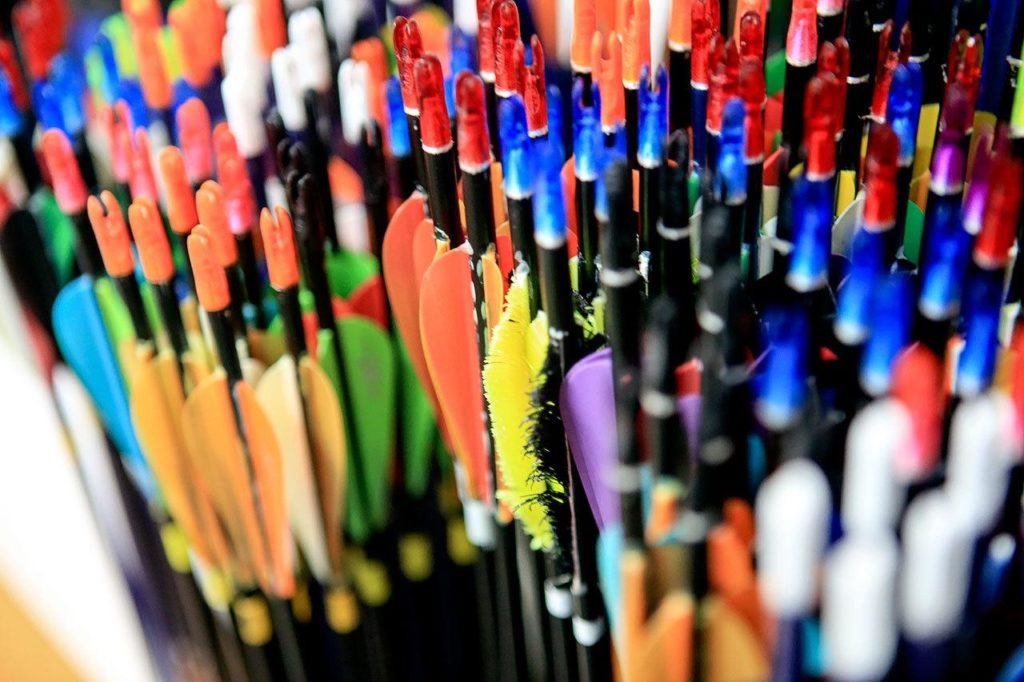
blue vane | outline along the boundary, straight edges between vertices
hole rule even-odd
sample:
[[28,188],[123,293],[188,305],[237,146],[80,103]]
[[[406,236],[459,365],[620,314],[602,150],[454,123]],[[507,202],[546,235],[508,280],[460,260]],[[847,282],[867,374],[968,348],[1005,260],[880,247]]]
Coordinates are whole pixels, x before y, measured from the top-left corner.
[[102,315],[93,290],[93,279],[82,275],[71,282],[61,290],[55,302],[52,316],[56,339],[61,352],[87,389],[115,445],[124,458],[129,471],[147,499],[153,499],[158,495],[156,485],[137,440],[131,418],[127,391],[122,378],[117,358],[108,336]]

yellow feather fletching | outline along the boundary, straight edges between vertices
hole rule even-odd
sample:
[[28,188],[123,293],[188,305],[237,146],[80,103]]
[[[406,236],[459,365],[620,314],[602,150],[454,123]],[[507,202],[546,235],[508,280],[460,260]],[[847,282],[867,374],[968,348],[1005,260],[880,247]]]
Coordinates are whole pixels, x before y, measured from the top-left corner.
[[505,308],[492,336],[483,374],[484,387],[503,487],[497,496],[507,503],[532,540],[534,549],[548,550],[553,546],[554,536],[547,510],[539,499],[552,488],[561,489],[559,484],[540,475],[536,459],[529,447],[531,396],[538,383],[547,352],[547,324],[542,312],[531,324],[529,309],[529,293],[525,278],[516,273],[508,291]]

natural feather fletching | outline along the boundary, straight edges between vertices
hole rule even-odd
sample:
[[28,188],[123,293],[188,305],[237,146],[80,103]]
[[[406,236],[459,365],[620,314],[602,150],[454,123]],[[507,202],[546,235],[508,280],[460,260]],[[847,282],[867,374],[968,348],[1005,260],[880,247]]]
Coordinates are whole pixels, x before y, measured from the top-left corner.
[[531,538],[533,547],[548,550],[554,545],[554,535],[548,508],[543,498],[551,492],[552,483],[561,493],[561,486],[542,474],[530,441],[532,416],[534,409],[531,398],[536,388],[547,351],[547,326],[541,318],[530,323],[528,289],[525,278],[516,274],[507,294],[506,307],[493,333],[483,376],[498,464],[503,486],[498,496],[508,504]]

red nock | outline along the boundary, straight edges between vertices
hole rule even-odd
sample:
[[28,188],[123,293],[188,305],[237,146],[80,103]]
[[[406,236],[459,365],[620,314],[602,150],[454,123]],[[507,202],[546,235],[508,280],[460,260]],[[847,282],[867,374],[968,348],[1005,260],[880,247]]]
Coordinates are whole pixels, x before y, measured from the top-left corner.
[[818,56],[818,76],[828,75],[834,78],[833,91],[831,95],[833,99],[828,103],[829,112],[832,118],[833,128],[832,133],[837,140],[842,136],[847,84],[847,78],[850,68],[848,46],[845,39],[841,38],[835,44],[828,42],[823,44]]
[[706,129],[717,134],[721,131],[722,117],[726,102],[738,93],[739,57],[735,42],[726,40],[721,34],[716,34],[712,39],[710,54],[712,66],[709,76],[709,88],[707,112]]
[[11,16],[13,20],[14,30],[29,79],[33,81],[42,80],[46,78],[50,61],[64,48],[69,19],[69,13],[63,3],[44,0],[24,0],[15,4]]
[[742,57],[740,66],[738,91],[744,102],[745,113],[744,124],[745,146],[745,161],[750,162],[756,162],[764,159],[764,133],[763,112],[766,101],[766,85],[763,64],[759,56]]
[[482,77],[489,82],[493,82],[495,77],[494,31],[491,15],[491,0],[477,0],[478,32],[477,40],[479,68]]
[[50,129],[43,134],[41,144],[43,156],[58,205],[65,214],[72,215],[79,213],[86,207],[87,191],[79,167],[70,142],[64,132],[58,129]]
[[763,59],[764,49],[764,31],[762,18],[758,12],[747,11],[740,19],[738,26],[739,45],[741,56],[747,57],[749,56]]
[[969,111],[973,113],[980,85],[982,58],[982,41],[979,35],[972,36],[962,29],[957,34],[951,47],[947,67],[947,83],[951,84],[955,82],[961,85],[968,97]]
[[815,62],[817,51],[816,0],[795,0],[787,32],[786,47],[786,57],[787,63],[797,66],[806,66]]
[[889,91],[896,66],[898,62],[898,53],[890,51],[889,46],[894,28],[893,22],[888,20],[881,32],[879,39],[879,51],[870,114],[871,120],[880,123],[885,121]]
[[903,404],[911,418],[913,442],[909,447],[899,449],[895,464],[900,474],[908,480],[919,480],[928,474],[936,464],[941,443],[943,414],[945,409],[946,393],[943,387],[942,365],[931,352],[922,346],[916,344],[899,356],[895,363],[891,390],[893,399]]
[[224,193],[229,227],[233,234],[240,235],[248,233],[255,225],[257,214],[256,201],[245,160],[240,156],[235,139],[226,122],[221,122],[214,129],[213,137],[217,160],[217,176]]
[[459,74],[456,84],[456,92],[459,162],[464,171],[473,172],[485,168],[490,164],[491,158],[484,88],[482,80],[474,74],[464,72]]
[[[706,88],[708,83],[709,61],[709,52],[712,36],[717,32],[712,29],[712,18],[708,0],[694,0],[692,7],[692,38],[693,42],[691,62],[691,83],[697,87],[703,86]],[[713,1],[709,4],[717,6],[717,1]]]
[[499,0],[492,5],[491,15],[494,26],[495,82],[496,92],[501,96],[507,97],[522,90],[521,73],[521,63],[517,54],[517,46],[521,45],[521,39],[518,10],[513,0]]
[[30,105],[30,101],[28,91],[22,78],[17,59],[17,54],[13,45],[9,40],[0,39],[0,65],[10,85],[15,106],[20,110],[26,110]]
[[433,153],[440,153],[449,149],[452,143],[450,118],[447,111],[443,83],[442,67],[437,57],[431,53],[417,60],[415,67],[415,80],[421,117],[421,137],[424,150]]
[[898,168],[899,140],[888,124],[883,123],[872,125],[865,165],[865,199],[863,207],[863,223],[866,230],[873,232],[882,232],[894,226],[896,211],[896,177]]
[[147,130],[139,127],[134,134],[134,143],[130,149],[130,164],[131,172],[129,178],[129,186],[133,198],[147,197],[156,200],[159,196],[151,164],[151,148]]
[[405,109],[409,114],[415,114],[419,112],[417,97],[417,90],[414,75],[415,62],[423,55],[423,47],[421,35],[417,23],[413,20],[408,20],[404,17],[398,17],[395,21],[394,26],[393,37],[397,66]]
[[835,157],[836,150],[835,131],[840,114],[835,108],[838,101],[838,81],[830,72],[816,74],[809,83],[805,95],[805,134],[804,143],[807,155],[806,172],[809,179],[820,180],[830,177],[834,174],[836,162]]
[[1024,192],[1021,162],[1007,155],[1002,155],[993,161],[981,230],[975,242],[973,255],[975,263],[981,267],[991,269],[1005,267],[1009,260],[1009,252],[1015,240],[1017,223],[1020,213],[1022,195]]
[[132,124],[130,111],[127,104],[124,100],[120,100],[111,108],[110,131],[111,160],[114,179],[125,185],[129,182],[131,171],[131,132]]
[[535,34],[531,39],[532,64],[523,68],[523,92],[529,135],[534,137],[546,134],[548,127],[548,116],[545,71],[545,59],[542,44]]

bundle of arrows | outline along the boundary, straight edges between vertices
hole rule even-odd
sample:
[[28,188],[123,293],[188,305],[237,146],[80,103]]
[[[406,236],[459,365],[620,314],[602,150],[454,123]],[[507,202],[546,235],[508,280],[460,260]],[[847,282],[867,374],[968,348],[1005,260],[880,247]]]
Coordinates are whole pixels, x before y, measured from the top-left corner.
[[0,678],[24,680],[482,680],[542,682],[1024,680],[1024,210],[1024,9],[1017,0],[402,0],[126,0],[120,8],[54,0],[18,0],[0,15],[0,551]]

